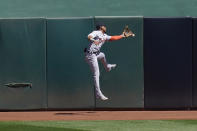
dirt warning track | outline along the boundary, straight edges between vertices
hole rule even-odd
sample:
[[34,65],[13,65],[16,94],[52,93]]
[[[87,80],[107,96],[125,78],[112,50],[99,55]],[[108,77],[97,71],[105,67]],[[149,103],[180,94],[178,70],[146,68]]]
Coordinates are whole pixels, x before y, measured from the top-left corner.
[[197,120],[197,111],[40,111],[42,112],[35,111],[33,112],[0,112],[0,121],[38,121],[57,120]]

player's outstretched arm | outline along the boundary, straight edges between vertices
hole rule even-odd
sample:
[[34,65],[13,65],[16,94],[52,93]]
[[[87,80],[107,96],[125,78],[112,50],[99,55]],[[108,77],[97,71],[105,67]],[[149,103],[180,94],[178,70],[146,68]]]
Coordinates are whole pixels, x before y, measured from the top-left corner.
[[111,36],[110,41],[119,40],[125,37],[124,36],[123,34],[121,35],[119,35]]
[[136,35],[127,27],[129,26],[126,26],[122,34],[121,35],[111,36],[110,40],[109,38],[110,41],[119,40],[123,38],[126,38],[132,36],[130,37],[134,37]]

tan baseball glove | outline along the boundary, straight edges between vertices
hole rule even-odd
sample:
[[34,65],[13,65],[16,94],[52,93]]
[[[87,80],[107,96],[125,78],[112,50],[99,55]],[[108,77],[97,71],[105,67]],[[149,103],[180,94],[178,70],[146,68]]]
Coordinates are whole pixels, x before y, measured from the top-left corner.
[[132,37],[133,37],[136,35],[129,29],[128,25],[126,25],[123,32],[123,36],[126,37],[126,38],[131,36]]

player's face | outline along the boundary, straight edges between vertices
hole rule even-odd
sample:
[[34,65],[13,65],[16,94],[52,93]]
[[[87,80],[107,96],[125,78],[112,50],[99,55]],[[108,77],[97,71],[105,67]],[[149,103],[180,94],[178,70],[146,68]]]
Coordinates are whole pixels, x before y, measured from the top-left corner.
[[101,26],[101,29],[105,34],[107,30],[105,26]]

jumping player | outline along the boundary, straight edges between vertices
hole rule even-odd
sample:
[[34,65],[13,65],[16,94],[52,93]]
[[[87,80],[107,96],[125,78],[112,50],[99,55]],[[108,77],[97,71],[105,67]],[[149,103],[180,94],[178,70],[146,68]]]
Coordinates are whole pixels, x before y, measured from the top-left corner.
[[[84,53],[85,51],[85,58],[90,67],[93,74],[94,83],[96,94],[96,98],[100,98],[102,100],[108,100],[108,98],[101,92],[99,80],[100,73],[99,68],[98,60],[102,60],[101,61],[106,71],[112,71],[110,70],[116,67],[116,64],[108,64],[104,53],[100,52],[101,47],[105,42],[106,41],[110,41],[119,40],[125,37],[124,33],[120,35],[112,36],[107,35],[106,33],[107,29],[105,25],[104,24],[100,24],[96,26],[96,29],[98,29],[94,31],[88,35],[88,40],[91,42],[88,48],[85,48]],[[130,34],[133,35],[134,37],[134,34]]]

